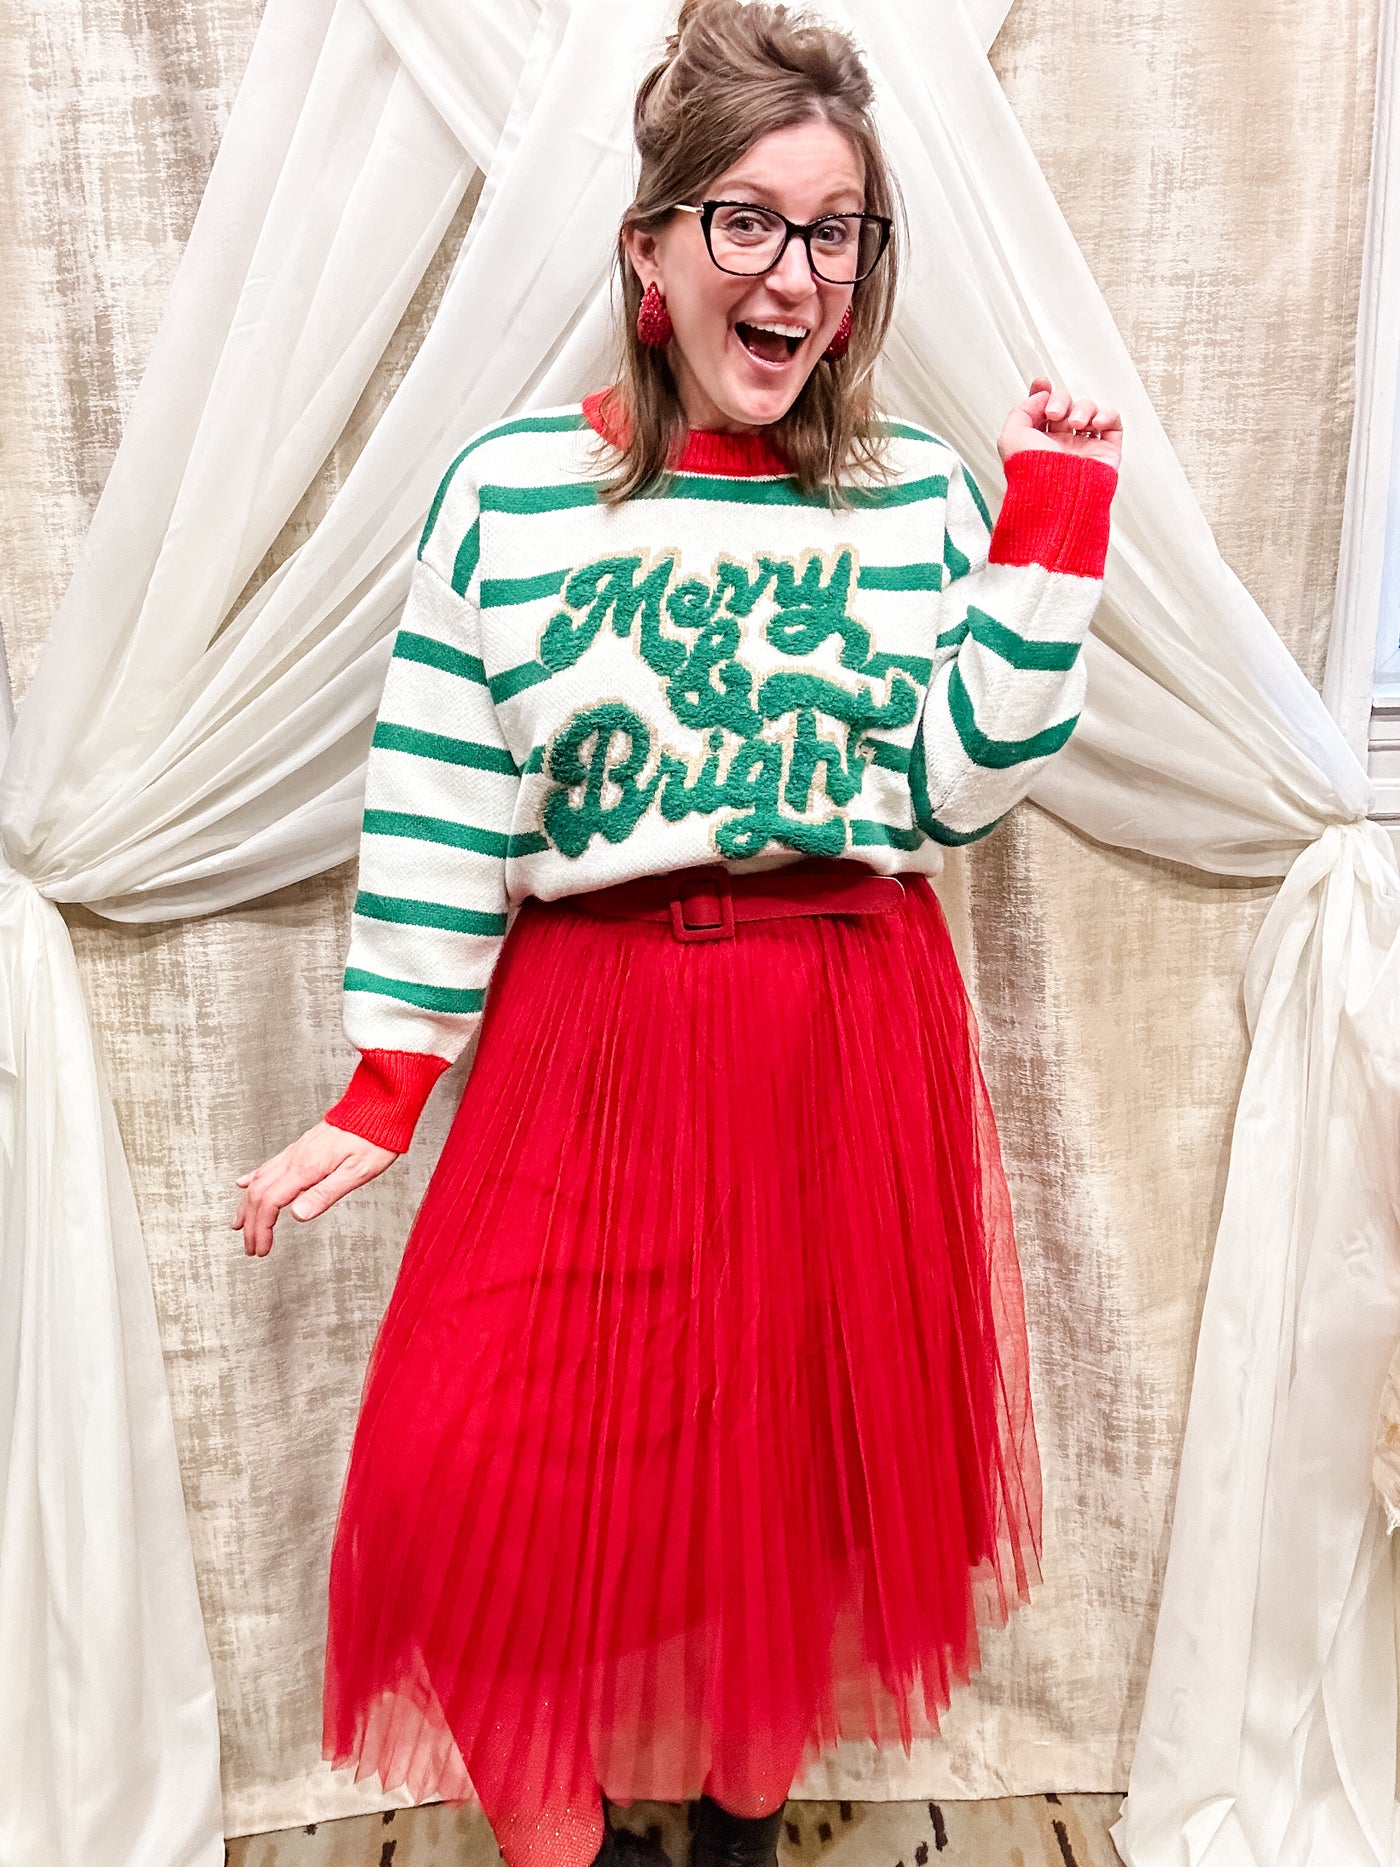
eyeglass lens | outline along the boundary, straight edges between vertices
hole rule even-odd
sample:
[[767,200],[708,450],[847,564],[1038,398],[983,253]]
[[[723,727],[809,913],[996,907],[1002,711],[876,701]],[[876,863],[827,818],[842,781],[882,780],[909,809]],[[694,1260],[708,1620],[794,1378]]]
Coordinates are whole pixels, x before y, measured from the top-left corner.
[[[722,204],[715,209],[710,224],[711,255],[718,266],[735,273],[761,273],[773,265],[783,244],[786,223],[771,211],[751,206]],[[812,228],[809,247],[814,271],[829,283],[853,283],[873,266],[881,248],[881,227],[878,220],[857,214],[830,216]]]

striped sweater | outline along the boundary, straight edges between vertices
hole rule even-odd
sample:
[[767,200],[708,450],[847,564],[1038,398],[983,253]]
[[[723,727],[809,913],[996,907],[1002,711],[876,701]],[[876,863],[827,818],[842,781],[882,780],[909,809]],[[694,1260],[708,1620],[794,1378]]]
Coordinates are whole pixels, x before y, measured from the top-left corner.
[[934,431],[908,420],[890,423],[895,483],[858,489],[846,511],[798,492],[764,434],[693,430],[656,489],[609,508],[595,496],[617,420],[602,393],[479,429],[446,469],[428,513],[387,671],[367,765],[363,831],[343,998],[346,1034],[362,1056],[327,1121],[402,1152],[435,1080],[463,1051],[479,1020],[512,909],[529,895],[549,899],[706,861],[754,871],[816,855],[857,857],[879,872],[938,872],[945,849],[981,838],[1015,805],[1074,728],[1086,685],[1080,647],[1099,598],[1117,471],[1103,462],[1043,448],[1011,455],[997,523],[958,453]]

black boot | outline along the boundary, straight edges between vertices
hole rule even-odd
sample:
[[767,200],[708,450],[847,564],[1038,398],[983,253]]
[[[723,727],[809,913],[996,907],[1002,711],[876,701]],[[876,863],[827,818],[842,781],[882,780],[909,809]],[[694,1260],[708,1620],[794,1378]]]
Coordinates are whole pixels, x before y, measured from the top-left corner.
[[660,1843],[637,1833],[620,1824],[614,1825],[612,1814],[613,1805],[605,1794],[602,1803],[605,1825],[604,1839],[591,1867],[673,1867],[670,1857]]
[[734,1814],[703,1792],[691,1809],[690,1822],[692,1837],[690,1867],[778,1867],[777,1843],[782,1824],[784,1810],[782,1805],[762,1816],[749,1818]]

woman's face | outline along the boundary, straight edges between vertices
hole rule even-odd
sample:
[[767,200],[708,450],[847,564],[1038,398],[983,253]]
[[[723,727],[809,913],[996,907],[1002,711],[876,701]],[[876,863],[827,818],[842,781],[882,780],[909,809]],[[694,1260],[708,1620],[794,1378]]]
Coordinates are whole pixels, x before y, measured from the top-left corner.
[[[654,235],[627,229],[626,248],[643,286],[656,281],[675,330],[666,352],[690,426],[737,431],[767,425],[787,412],[824,351],[852,295],[853,286],[825,283],[812,273],[804,243],[791,238],[778,264],[761,276],[737,276],[718,269],[709,257],[698,215],[677,212]],[[806,223],[828,213],[864,211],[862,157],[844,133],[823,119],[812,119],[765,134],[704,190],[704,198],[737,200],[776,209],[792,221]],[[739,328],[757,322],[799,327],[804,333],[790,356],[784,344],[777,361],[766,360],[747,347]]]

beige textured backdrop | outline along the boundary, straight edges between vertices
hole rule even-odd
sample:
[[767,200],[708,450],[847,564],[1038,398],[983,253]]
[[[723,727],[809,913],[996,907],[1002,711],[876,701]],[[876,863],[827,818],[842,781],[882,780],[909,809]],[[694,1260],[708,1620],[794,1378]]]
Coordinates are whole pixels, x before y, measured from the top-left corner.
[[[1016,1198],[1031,1315],[1048,1498],[1047,1584],[1010,1634],[991,1641],[984,1677],[951,1720],[937,1767],[940,1793],[1122,1788],[1140,1705],[1195,1331],[1244,1053],[1239,972],[1271,892],[1099,848],[1028,806],[987,842],[953,857],[944,887],[976,1000]],[[412,1214],[461,1086],[457,1070],[439,1086],[410,1157],[308,1227],[284,1216],[271,1259],[249,1262],[230,1226],[237,1174],[286,1144],[339,1093],[353,1058],[340,1032],[338,995],[354,864],[236,911],[183,925],[127,928],[66,907],[132,1165],[161,1318],[200,1585],[220,1695],[228,1832],[294,1824],[356,1805],[318,1766],[322,1595],[333,1514],[366,1357]],[[1321,677],[1341,524],[1375,53],[1373,7],[1346,0],[1018,0],[991,56],[1126,338],[1222,548],[1315,683]],[[0,513],[0,619],[19,701],[110,462],[255,29],[256,0],[0,0]],[[470,198],[346,436],[264,569],[313,523],[411,354],[471,205]]]

